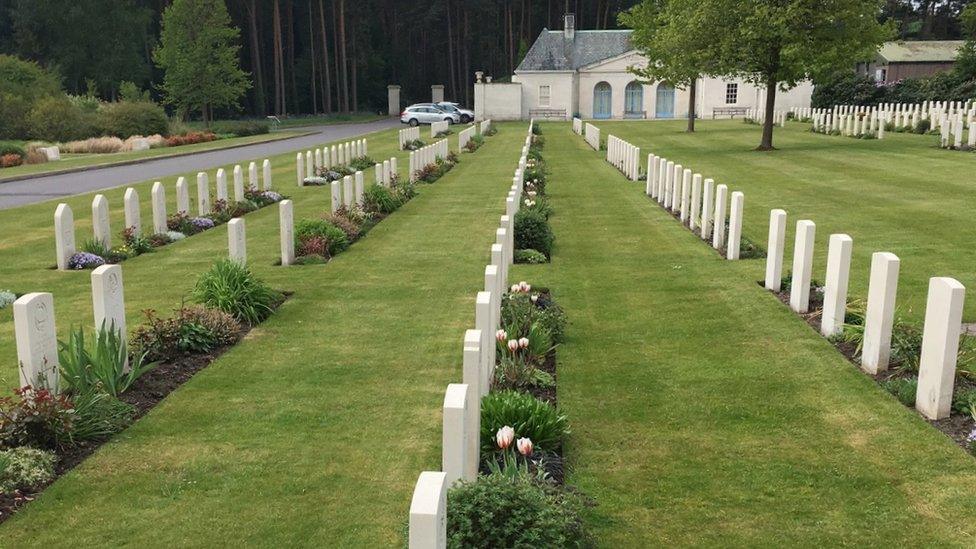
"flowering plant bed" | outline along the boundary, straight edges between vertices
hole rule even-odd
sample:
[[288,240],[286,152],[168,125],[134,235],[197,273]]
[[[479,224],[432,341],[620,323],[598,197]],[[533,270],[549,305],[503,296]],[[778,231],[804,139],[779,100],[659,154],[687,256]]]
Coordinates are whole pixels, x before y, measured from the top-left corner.
[[[548,262],[551,254],[554,238],[549,221],[553,211],[546,193],[547,176],[549,172],[541,153],[544,143],[542,136],[534,133],[527,158],[524,176],[524,196],[519,210],[515,216],[515,262],[535,264]],[[534,124],[534,132],[538,125]]]
[[448,172],[457,164],[458,160],[457,154],[451,151],[446,158],[438,158],[435,163],[429,164],[416,171],[415,176],[416,181],[420,183],[433,183],[442,177]]

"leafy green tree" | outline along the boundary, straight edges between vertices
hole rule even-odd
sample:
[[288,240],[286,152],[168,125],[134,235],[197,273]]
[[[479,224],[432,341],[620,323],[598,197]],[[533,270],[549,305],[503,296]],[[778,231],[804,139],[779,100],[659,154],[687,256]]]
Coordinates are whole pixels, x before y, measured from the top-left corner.
[[963,11],[960,16],[960,21],[966,41],[960,49],[954,68],[954,72],[959,76],[961,80],[969,80],[976,79],[976,3],[968,5]]
[[38,100],[47,97],[62,96],[59,78],[32,61],[27,61],[13,56],[0,54],[0,139],[25,138],[28,132],[28,115]]
[[689,103],[687,131],[693,132],[695,128],[697,90],[698,80],[703,76],[714,74],[711,30],[695,8],[695,3],[671,0],[644,0],[629,10],[620,14],[620,24],[634,29],[631,40],[634,45],[648,60],[647,67],[631,67],[630,71],[646,82],[667,82],[679,88],[687,89],[689,93]]
[[713,39],[713,49],[718,73],[738,77],[766,89],[765,118],[759,150],[773,150],[773,119],[777,89],[788,90],[805,79],[852,67],[857,61],[872,58],[880,45],[891,32],[890,26],[878,23],[882,0],[670,0],[693,3]]
[[182,112],[199,111],[209,126],[214,108],[239,106],[238,101],[250,86],[249,74],[240,69],[238,62],[238,46],[239,29],[231,25],[231,20],[223,0],[175,0],[163,13],[160,45],[154,51],[154,60],[165,72],[162,88],[166,103],[172,105]]

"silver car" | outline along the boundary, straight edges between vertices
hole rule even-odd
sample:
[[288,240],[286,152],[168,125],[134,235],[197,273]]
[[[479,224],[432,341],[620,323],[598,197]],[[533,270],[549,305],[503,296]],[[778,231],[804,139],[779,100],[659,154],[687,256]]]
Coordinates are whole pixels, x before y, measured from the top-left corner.
[[461,123],[468,123],[474,120],[474,112],[468,109],[462,108],[460,104],[452,102],[441,102],[436,104],[436,106],[447,112],[458,114]]
[[408,124],[411,126],[416,126],[420,124],[430,124],[434,122],[446,121],[450,124],[460,123],[461,119],[459,113],[450,112],[446,111],[437,105],[432,103],[422,103],[409,106],[401,113],[401,123]]

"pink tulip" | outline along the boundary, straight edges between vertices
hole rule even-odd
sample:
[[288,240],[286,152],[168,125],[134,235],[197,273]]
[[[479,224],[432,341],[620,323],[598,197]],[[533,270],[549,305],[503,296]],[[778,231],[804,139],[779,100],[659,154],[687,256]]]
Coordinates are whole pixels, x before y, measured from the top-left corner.
[[513,353],[517,350],[519,346],[519,342],[516,340],[508,340],[507,345],[508,349]]
[[533,452],[533,444],[530,438],[520,438],[517,442],[517,448],[520,453],[524,456],[529,457]]
[[510,290],[512,293],[516,293],[519,292],[519,285],[517,284],[515,284],[511,286]]
[[507,333],[505,330],[501,329],[496,332],[496,340],[501,341],[499,342],[506,341],[507,339]]
[[518,346],[523,349],[524,349],[528,348],[529,344],[529,339],[524,337],[518,340]]
[[507,450],[513,442],[515,434],[514,429],[506,425],[497,431],[496,436],[496,442],[500,449]]
[[531,285],[529,285],[526,281],[522,281],[518,283],[520,290],[520,291],[524,293],[528,293],[531,289]]

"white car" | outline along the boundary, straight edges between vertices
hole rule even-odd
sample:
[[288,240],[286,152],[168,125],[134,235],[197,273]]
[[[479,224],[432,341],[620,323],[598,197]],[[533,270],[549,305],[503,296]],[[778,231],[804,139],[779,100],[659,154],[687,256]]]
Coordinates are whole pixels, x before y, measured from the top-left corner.
[[468,123],[474,120],[474,112],[471,110],[462,108],[459,103],[447,102],[440,102],[435,105],[445,111],[458,114],[461,123]]
[[430,124],[434,122],[446,121],[450,124],[460,123],[461,119],[459,113],[450,112],[432,103],[422,103],[409,106],[400,114],[401,123],[408,124],[411,126],[416,126],[420,124]]

